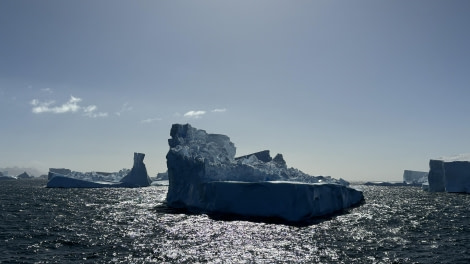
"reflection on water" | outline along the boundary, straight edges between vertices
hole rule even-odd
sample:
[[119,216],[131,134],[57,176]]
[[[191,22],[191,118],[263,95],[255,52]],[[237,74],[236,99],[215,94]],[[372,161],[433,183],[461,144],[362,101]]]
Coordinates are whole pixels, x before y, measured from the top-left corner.
[[96,263],[188,263],[201,262],[224,263],[271,263],[276,262],[361,263],[467,263],[470,259],[470,223],[468,213],[470,195],[422,192],[419,188],[407,187],[395,187],[363,186],[366,203],[343,214],[316,220],[305,226],[295,226],[260,220],[193,214],[166,208],[164,204],[167,186],[155,186],[138,189],[46,189],[43,182],[32,181],[28,182],[11,182],[0,187],[2,221],[0,225],[0,246],[6,252],[0,255],[0,262],[49,263],[59,262]]

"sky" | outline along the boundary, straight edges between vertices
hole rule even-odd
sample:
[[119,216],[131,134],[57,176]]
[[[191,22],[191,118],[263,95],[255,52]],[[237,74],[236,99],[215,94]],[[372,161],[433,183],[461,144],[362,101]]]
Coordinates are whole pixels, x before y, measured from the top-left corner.
[[40,1],[2,0],[0,7],[0,167],[35,167],[45,172],[50,168],[67,168],[78,171],[114,171],[132,167],[134,152],[146,153],[145,162],[149,175],[165,171],[170,129],[173,123],[188,123],[207,132],[228,135],[237,148],[237,156],[269,149],[272,155],[282,153],[288,165],[313,175],[327,175],[348,180],[401,181],[404,170],[428,171],[429,159],[470,153],[470,32],[470,2],[465,0],[329,1],[150,1],[88,0],[78,1],[46,0]]

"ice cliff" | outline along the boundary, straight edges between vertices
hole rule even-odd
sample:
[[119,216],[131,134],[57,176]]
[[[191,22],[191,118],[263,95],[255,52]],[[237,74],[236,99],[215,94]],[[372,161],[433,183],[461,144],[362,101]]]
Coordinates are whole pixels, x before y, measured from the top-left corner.
[[470,161],[454,161],[434,160],[430,160],[429,167],[430,165],[430,170],[428,176],[428,181],[429,185],[427,189],[432,192],[451,192],[466,193],[470,193]]
[[170,149],[166,155],[169,181],[167,197],[167,203],[169,207],[184,208],[200,212],[236,214],[246,216],[274,217],[294,222],[303,221],[313,217],[320,216],[333,213],[357,204],[364,199],[361,191],[348,187],[349,183],[344,180],[321,176],[315,177],[304,173],[297,169],[287,167],[282,155],[278,154],[273,160],[269,154],[269,150],[235,158],[236,148],[227,135],[209,134],[205,131],[194,128],[189,125],[174,124],[171,129],[169,143]]

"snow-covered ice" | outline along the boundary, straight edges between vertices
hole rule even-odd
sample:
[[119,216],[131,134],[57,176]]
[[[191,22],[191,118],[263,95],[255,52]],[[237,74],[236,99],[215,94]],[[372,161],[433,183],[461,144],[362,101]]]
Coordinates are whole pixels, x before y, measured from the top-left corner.
[[275,217],[294,222],[306,220],[312,217],[330,214],[357,204],[364,199],[361,191],[348,187],[349,183],[342,179],[337,180],[327,176],[311,176],[296,169],[287,167],[282,155],[278,154],[274,159],[270,158],[269,152],[264,151],[258,155],[248,155],[235,159],[236,148],[227,135],[209,134],[205,131],[194,128],[189,125],[174,124],[171,129],[169,143],[170,149],[167,155],[167,162],[169,182],[167,197],[167,206],[211,213],[227,213],[248,216]]

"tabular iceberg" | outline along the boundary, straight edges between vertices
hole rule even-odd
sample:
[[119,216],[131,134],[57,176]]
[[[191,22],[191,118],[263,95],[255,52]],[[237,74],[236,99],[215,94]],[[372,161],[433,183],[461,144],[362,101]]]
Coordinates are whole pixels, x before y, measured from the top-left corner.
[[[134,163],[132,168],[128,173],[128,170],[122,170],[118,173],[114,174],[110,174],[105,178],[120,178],[120,180],[110,181],[105,181],[101,180],[97,181],[91,180],[88,178],[95,178],[98,176],[93,173],[90,175],[79,173],[74,173],[62,168],[61,171],[70,172],[69,174],[65,175],[58,173],[57,170],[50,170],[48,177],[49,180],[46,187],[53,188],[93,188],[116,187],[124,187],[129,188],[150,186],[151,181],[147,173],[146,167],[143,161],[145,154],[139,153],[134,153]],[[128,174],[126,176],[122,177],[123,172]]]
[[293,168],[288,168],[280,153],[272,160],[268,150],[235,159],[236,148],[227,135],[209,134],[205,131],[194,128],[189,125],[174,124],[171,129],[169,143],[170,149],[166,156],[168,169],[169,185],[167,196],[167,205],[176,208],[186,208],[197,212],[234,214],[246,216],[273,217],[293,222],[305,221],[313,217],[327,215],[344,209],[359,203],[363,200],[363,194],[358,190],[348,187],[349,183],[342,179],[338,180],[322,176],[314,177]]
[[408,170],[404,170],[403,178],[403,182],[409,185],[420,185],[427,182],[428,180],[428,172],[416,171]]
[[452,161],[434,160],[430,160],[430,169],[428,177],[429,187],[426,189],[432,192],[451,192],[466,193],[470,193],[470,161]]

